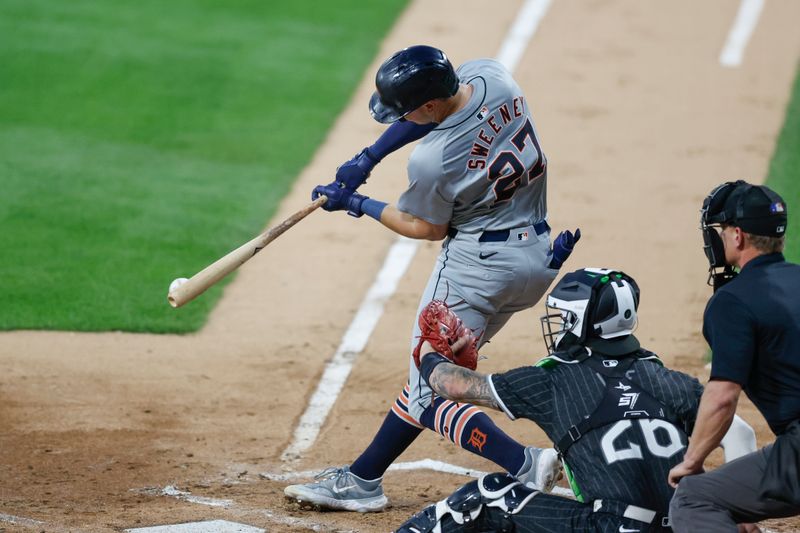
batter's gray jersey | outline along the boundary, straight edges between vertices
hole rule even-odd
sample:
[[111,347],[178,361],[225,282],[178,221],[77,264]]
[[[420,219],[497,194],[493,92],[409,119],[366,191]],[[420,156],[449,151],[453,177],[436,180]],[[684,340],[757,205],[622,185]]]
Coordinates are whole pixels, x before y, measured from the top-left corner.
[[546,218],[546,159],[541,150],[535,127],[522,91],[510,74],[498,61],[488,59],[465,62],[457,71],[460,81],[473,87],[473,92],[466,106],[446,119],[425,137],[412,153],[408,165],[409,187],[397,202],[400,210],[435,224],[448,224],[459,231],[471,233],[486,230],[501,230],[534,224]]
[[[550,255],[550,233],[546,222],[546,164],[525,98],[508,71],[498,61],[483,59],[465,63],[457,71],[461,82],[473,86],[473,92],[465,107],[447,118],[424,138],[412,153],[408,166],[409,187],[397,203],[400,210],[435,224],[449,224],[452,231],[445,241],[420,302],[420,310],[433,299],[445,300],[471,330],[479,334],[482,345],[500,330],[513,314],[536,304],[555,278],[557,271],[548,267]],[[430,404],[432,393],[410,357],[408,397],[399,416],[409,415],[417,421]],[[418,341],[420,332],[415,318],[411,344],[412,351]],[[494,232],[490,239],[485,238],[487,232]]]

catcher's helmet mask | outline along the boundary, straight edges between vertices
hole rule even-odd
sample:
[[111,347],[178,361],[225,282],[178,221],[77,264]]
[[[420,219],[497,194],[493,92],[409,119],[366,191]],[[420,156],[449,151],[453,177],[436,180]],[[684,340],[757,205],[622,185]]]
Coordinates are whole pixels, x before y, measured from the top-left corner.
[[430,46],[418,45],[403,49],[386,60],[377,71],[375,83],[377,90],[372,96],[369,103],[370,113],[376,121],[383,123],[391,123],[401,119],[430,100],[454,96],[458,90],[459,81],[451,63],[442,51]]
[[779,195],[767,187],[750,184],[742,180],[727,182],[715,187],[704,200],[701,210],[701,230],[704,242],[703,249],[709,263],[708,284],[713,286],[715,291],[738,275],[732,265],[726,264],[725,249],[718,229],[728,225],[739,227],[745,232],[757,235],[780,237],[785,233],[787,219],[785,203]]
[[585,268],[565,275],[547,297],[546,306],[548,313],[541,317],[542,333],[549,355],[576,345],[586,346],[607,356],[620,356],[634,352],[641,346],[633,334],[637,324],[637,311],[640,292],[635,280],[621,271],[595,268]]

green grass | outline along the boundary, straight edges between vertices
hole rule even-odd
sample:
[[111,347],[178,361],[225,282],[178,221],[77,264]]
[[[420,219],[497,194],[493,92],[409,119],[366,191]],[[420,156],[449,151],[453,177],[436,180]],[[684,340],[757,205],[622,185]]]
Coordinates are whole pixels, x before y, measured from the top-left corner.
[[200,328],[220,295],[222,283],[182,309],[172,310],[165,301],[167,286],[174,277],[192,274],[261,230],[346,103],[384,35],[407,0],[367,2],[360,0],[267,2],[252,0],[219,1],[5,0],[0,3],[0,329],[118,330],[186,333]]
[[785,255],[789,261],[800,262],[800,70],[798,70],[786,116],[769,169],[767,184],[782,196],[787,204],[788,224],[786,235]]

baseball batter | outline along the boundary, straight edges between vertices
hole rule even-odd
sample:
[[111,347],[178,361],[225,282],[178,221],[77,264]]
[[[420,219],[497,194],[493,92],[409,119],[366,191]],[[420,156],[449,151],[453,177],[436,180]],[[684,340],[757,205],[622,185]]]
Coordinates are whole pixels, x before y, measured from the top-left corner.
[[[315,188],[311,198],[327,195],[327,211],[345,210],[356,218],[366,214],[399,234],[412,238],[445,241],[420,302],[418,312],[432,299],[444,300],[471,330],[480,334],[480,344],[489,341],[516,312],[533,306],[547,290],[581,233],[560,233],[551,250],[546,201],[547,164],[525,96],[508,71],[497,61],[485,59],[466,62],[456,72],[442,51],[428,46],[414,46],[396,53],[381,66],[376,76],[377,91],[370,101],[371,114],[380,122],[393,124],[377,142],[340,167],[335,182]],[[435,397],[411,359],[408,382],[367,450],[351,466],[326,470],[315,483],[286,487],[286,496],[323,507],[359,511],[380,511],[388,504],[380,483],[383,472],[426,427],[466,449],[494,461],[520,480],[548,491],[557,479],[558,465],[555,451],[522,446],[504,433],[477,407]],[[355,192],[375,165],[391,151],[421,137],[408,162],[409,185],[395,207]],[[418,345],[419,329],[415,322],[410,351]]]

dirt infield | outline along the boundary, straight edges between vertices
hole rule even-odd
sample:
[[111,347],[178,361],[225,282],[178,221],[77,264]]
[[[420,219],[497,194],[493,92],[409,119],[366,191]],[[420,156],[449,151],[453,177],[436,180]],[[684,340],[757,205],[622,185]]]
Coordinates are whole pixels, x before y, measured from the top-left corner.
[[[313,447],[298,462],[283,463],[280,458],[327,362],[331,358],[395,237],[373,221],[320,212],[313,214],[243,267],[201,333],[185,336],[19,332],[0,335],[0,531],[106,531],[196,520],[229,519],[274,531],[315,530],[385,531],[465,481],[461,476],[425,470],[387,473],[384,485],[394,507],[381,515],[305,512],[283,499],[284,481],[266,481],[259,474],[318,469],[351,461],[369,441],[406,379],[408,334],[417,302],[438,250],[438,243],[424,243],[387,307]],[[705,194],[722,179],[763,179],[778,134],[800,51],[800,3],[788,0],[768,2],[739,68],[723,68],[717,60],[739,5],[731,0],[660,2],[554,1],[515,72],[526,92],[550,163],[550,224],[557,229],[580,227],[584,236],[568,266],[620,267],[638,279],[643,294],[638,337],[673,366],[705,379],[702,358],[706,348],[699,331],[703,308],[708,296],[697,212]],[[365,111],[374,70],[382,57],[409,44],[428,43],[446,49],[454,63],[496,53],[522,2],[505,2],[502,9],[473,0],[415,1],[400,18],[352,100],[271,223],[279,221],[306,203],[312,186],[329,179],[333,167],[381,133]],[[485,351],[484,372],[530,363],[544,352],[537,323],[541,307],[515,317]],[[433,458],[482,471],[494,467],[426,432],[400,460]],[[407,149],[380,164],[364,190],[378,199],[395,200],[404,187]],[[526,443],[545,445],[548,439],[533,425],[494,417],[500,426]],[[739,413],[757,429],[760,445],[772,440],[766,424],[746,401]],[[772,521],[769,529],[790,532],[800,523]]]

